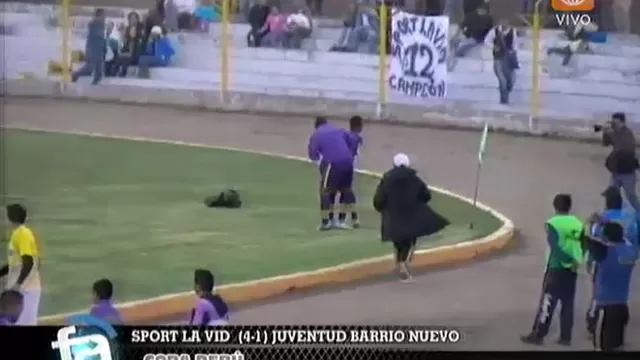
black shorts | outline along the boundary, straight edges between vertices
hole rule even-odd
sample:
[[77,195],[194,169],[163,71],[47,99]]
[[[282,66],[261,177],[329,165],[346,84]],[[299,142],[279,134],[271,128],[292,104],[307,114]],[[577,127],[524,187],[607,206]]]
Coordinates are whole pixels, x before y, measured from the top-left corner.
[[629,310],[627,304],[614,304],[598,306],[597,321],[596,329],[594,338],[594,346],[596,350],[609,351],[616,351],[621,349],[624,344],[625,329],[629,320]]

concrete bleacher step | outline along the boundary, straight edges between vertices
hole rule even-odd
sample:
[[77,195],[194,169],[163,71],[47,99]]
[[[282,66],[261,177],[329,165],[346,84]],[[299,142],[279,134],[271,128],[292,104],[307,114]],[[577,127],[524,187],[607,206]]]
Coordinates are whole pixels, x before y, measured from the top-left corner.
[[[359,93],[376,93],[378,81],[377,75],[372,72],[368,78],[350,78],[347,82],[343,77],[331,73],[328,68],[322,69],[318,68],[314,73],[286,73],[249,71],[244,69],[237,69],[231,66],[229,76],[229,81],[235,84],[267,88],[276,83],[280,86],[305,90],[318,89],[329,91],[339,91]],[[573,95],[597,98],[614,98],[622,102],[627,102],[632,105],[640,106],[640,97],[637,96],[640,91],[640,86],[613,84],[593,84],[593,86],[585,86],[575,87],[573,80],[561,79],[544,79],[545,92],[567,95]],[[154,77],[163,80],[181,82],[217,82],[221,77],[220,71],[199,71],[183,68],[160,68],[153,70]],[[493,89],[496,83],[495,76],[486,72],[473,75],[450,74],[448,84],[454,87],[478,89]],[[530,92],[531,88],[531,83],[530,79],[518,77],[514,89]]]
[[[517,90],[513,91],[510,105],[499,105],[497,89],[489,89],[481,90],[449,86],[448,91],[448,97],[444,99],[424,99],[408,98],[400,94],[389,91],[387,100],[394,103],[402,103],[435,107],[446,109],[450,114],[475,108],[479,111],[498,111],[519,112],[525,114],[530,112],[530,93]],[[592,107],[585,108],[583,96],[549,94],[543,93],[540,98],[543,107],[540,111],[541,115],[570,116],[581,116],[598,114],[604,118],[608,116],[608,109],[615,108],[628,112],[631,118],[640,114],[620,106],[616,102],[609,99],[602,99],[599,106],[587,105]],[[277,82],[272,82],[268,87],[255,85],[243,85],[233,82],[229,86],[229,91],[288,96],[297,96],[315,98],[338,98],[346,100],[355,100],[375,102],[379,99],[375,92],[353,92],[312,89],[300,89],[287,87]],[[105,79],[105,84],[133,84],[137,86],[158,87],[216,91],[221,89],[219,82],[202,80],[198,82],[187,82],[181,83],[158,76],[159,77],[149,80],[133,79],[129,78],[123,79],[117,78]],[[155,73],[166,69],[154,69]]]
[[[244,38],[237,45],[235,37],[232,42],[229,79],[231,90],[269,94],[335,98],[373,101],[377,99],[379,58],[374,55],[337,53],[321,51],[316,52],[275,49],[257,49],[244,46]],[[606,55],[580,55],[575,56],[576,68],[581,74],[565,79],[548,75],[557,70],[557,57],[542,57],[540,67],[550,72],[541,71],[541,102],[547,111],[561,111],[585,114],[604,113],[604,109],[614,109],[640,115],[640,77],[625,76],[624,71],[640,71],[637,58]],[[497,101],[498,93],[489,46],[473,50],[467,58],[460,59],[454,71],[450,74],[447,100],[430,100],[409,98],[390,92],[389,101],[416,104],[426,104],[449,107],[451,103],[461,107],[474,106],[492,108]],[[182,87],[195,86],[220,87],[220,45],[213,36],[202,34],[183,34],[183,41],[175,41],[178,54],[172,67],[151,70],[153,81],[160,81]],[[22,73],[46,74],[46,61],[61,58],[61,31],[35,27],[24,30],[29,35],[3,36],[3,44],[12,50],[5,53],[5,76],[17,76]],[[522,68],[517,74],[517,79],[512,98],[512,106],[519,109],[528,109],[531,90],[531,51],[521,50],[520,57]],[[72,48],[84,48],[84,39],[76,34],[71,38]],[[107,83],[120,79],[108,79]]]
[[[640,37],[629,35],[624,37],[612,35],[608,44],[593,44],[596,53],[628,57],[640,57]],[[16,13],[6,13],[3,22],[18,25],[16,31],[20,32],[24,24],[43,24],[47,23],[47,17],[40,14]],[[328,49],[336,42],[342,32],[341,28],[315,28],[312,37],[318,44],[318,49]],[[568,42],[561,38],[562,31],[556,30],[543,30],[541,34],[540,49],[545,50],[551,46],[563,46]],[[246,46],[246,36],[250,29],[249,24],[231,24],[228,28],[230,39],[234,46]],[[215,41],[220,42],[220,37],[222,33],[222,24],[212,24],[208,34],[184,34],[183,37],[188,40],[203,36],[210,37]],[[86,25],[90,19],[89,17],[73,17],[74,31],[79,34],[86,34]],[[531,34],[527,35],[519,39],[518,49],[524,51],[531,50],[532,45]],[[125,19],[111,18],[108,20],[123,21]]]

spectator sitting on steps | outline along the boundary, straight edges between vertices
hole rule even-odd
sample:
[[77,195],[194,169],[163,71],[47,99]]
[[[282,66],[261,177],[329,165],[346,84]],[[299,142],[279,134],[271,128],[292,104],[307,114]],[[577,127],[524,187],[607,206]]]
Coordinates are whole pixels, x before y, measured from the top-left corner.
[[452,57],[451,55],[450,69],[454,66],[455,57],[463,57],[472,49],[483,44],[487,35],[493,27],[493,20],[486,7],[484,6],[480,6],[474,11],[465,15],[464,19],[456,35],[453,36],[451,41]]
[[596,23],[592,23],[584,27],[581,23],[574,27],[568,27],[565,31],[569,44],[562,46],[550,47],[547,51],[547,55],[557,54],[563,57],[562,64],[564,66],[568,66],[575,53],[586,52],[590,51],[589,44],[590,34],[598,30]]
[[248,19],[251,29],[248,34],[247,37],[248,46],[253,47],[260,47],[262,39],[267,32],[262,32],[264,28],[270,9],[266,4],[265,0],[260,0],[252,6],[249,11]]
[[298,11],[289,15],[286,21],[286,28],[284,36],[284,44],[285,48],[298,49],[302,48],[302,41],[305,39],[310,37],[312,30],[311,18],[305,13],[303,9],[299,9]]
[[117,66],[117,61],[120,51],[122,47],[124,30],[124,24],[120,22],[117,26],[114,22],[109,22],[107,25],[107,54],[105,58],[105,76],[110,77],[115,75],[115,70]]
[[127,17],[128,21],[127,25],[124,31],[123,45],[116,59],[116,65],[114,69],[112,69],[113,73],[121,77],[126,77],[128,68],[130,66],[137,66],[140,52],[143,48],[142,40],[146,37],[144,24],[140,20],[139,15],[135,12],[130,12]]
[[335,45],[331,49],[331,51],[354,52],[363,52],[373,54],[378,53],[379,19],[374,10],[363,6],[355,5],[347,18],[344,22],[344,27],[340,37]]
[[170,42],[165,35],[162,28],[158,26],[152,28],[149,40],[144,55],[141,55],[139,61],[138,77],[143,78],[149,78],[149,67],[164,67],[169,65],[171,59],[175,53],[175,51]]
[[260,33],[266,34],[262,38],[261,45],[268,47],[281,47],[283,43],[285,31],[286,23],[286,16],[280,13],[278,7],[272,6],[269,14],[262,29],[260,29]]

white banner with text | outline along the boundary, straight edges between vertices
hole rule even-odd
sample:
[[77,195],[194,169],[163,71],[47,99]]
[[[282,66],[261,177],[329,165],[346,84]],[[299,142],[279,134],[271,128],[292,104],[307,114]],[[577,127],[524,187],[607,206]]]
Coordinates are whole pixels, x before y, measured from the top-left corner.
[[449,18],[445,16],[422,16],[400,11],[396,11],[392,16],[391,50],[388,81],[389,85],[393,91],[412,97],[423,98],[445,98],[447,91],[447,61]]

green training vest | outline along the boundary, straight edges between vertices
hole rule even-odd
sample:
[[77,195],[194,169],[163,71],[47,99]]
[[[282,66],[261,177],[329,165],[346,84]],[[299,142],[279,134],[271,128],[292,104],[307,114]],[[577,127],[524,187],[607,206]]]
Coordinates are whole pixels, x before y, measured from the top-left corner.
[[[584,229],[584,224],[580,219],[573,215],[555,215],[548,220],[546,223],[556,230],[558,237],[558,243],[561,250],[572,258],[573,258],[575,263],[580,264],[583,262],[584,256],[584,252],[581,238],[580,237]],[[571,268],[574,264],[562,262],[561,259],[553,257],[550,252],[546,265],[550,268]]]

